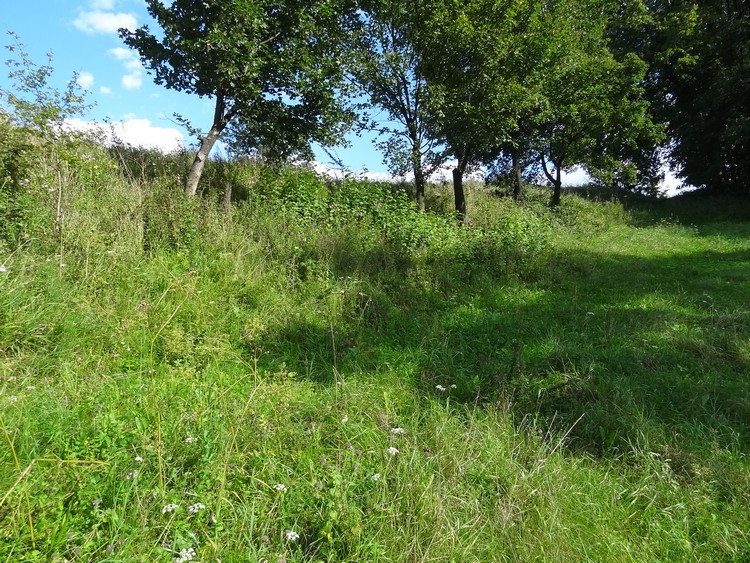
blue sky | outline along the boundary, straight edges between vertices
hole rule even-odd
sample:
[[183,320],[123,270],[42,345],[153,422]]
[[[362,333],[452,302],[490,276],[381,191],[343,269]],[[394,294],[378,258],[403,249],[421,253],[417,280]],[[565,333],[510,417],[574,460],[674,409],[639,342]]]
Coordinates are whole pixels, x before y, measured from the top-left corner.
[[[62,90],[74,74],[78,72],[78,81],[88,92],[87,100],[96,106],[80,119],[84,122],[108,120],[119,123],[117,133],[121,139],[132,144],[173,149],[183,144],[187,146],[196,141],[172,118],[176,112],[187,118],[199,129],[208,129],[212,121],[213,105],[210,99],[176,92],[154,84],[152,78],[141,65],[136,53],[126,48],[117,35],[117,28],[124,27],[131,29],[146,24],[156,27],[148,14],[144,0],[33,0],[29,2],[7,1],[2,10],[3,46],[12,41],[5,31],[10,30],[19,35],[32,60],[39,64],[45,63],[48,51],[54,53],[52,85]],[[338,147],[332,150],[351,171],[358,172],[365,169],[377,177],[386,177],[387,170],[371,136],[350,136],[350,148]],[[574,172],[564,175],[564,184],[573,185],[586,181],[584,173]],[[10,88],[6,67],[0,71],[0,88]],[[325,164],[331,164],[323,151],[316,151],[317,158]],[[2,61],[8,58],[8,52],[2,49]]]

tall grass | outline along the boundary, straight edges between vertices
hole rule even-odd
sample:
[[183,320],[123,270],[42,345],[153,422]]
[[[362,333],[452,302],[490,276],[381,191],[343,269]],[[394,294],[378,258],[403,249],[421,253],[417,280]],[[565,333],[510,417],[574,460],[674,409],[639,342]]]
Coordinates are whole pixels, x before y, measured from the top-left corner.
[[[570,194],[558,209],[549,209],[542,191],[531,190],[523,207],[475,187],[469,192],[473,225],[461,228],[440,206],[440,187],[432,187],[432,211],[419,213],[405,195],[388,186],[351,180],[329,184],[301,170],[270,171],[253,162],[215,163],[202,199],[184,200],[177,175],[182,158],[80,145],[62,156],[51,150],[27,175],[40,197],[27,202],[24,236],[8,236],[0,250],[0,553],[5,560],[221,561],[614,561],[741,560],[750,557],[746,510],[750,501],[749,432],[750,315],[746,292],[750,269],[748,224],[692,215],[683,223],[678,211],[649,207],[630,212],[618,204],[593,202]],[[228,214],[221,203],[228,184],[236,201]]]

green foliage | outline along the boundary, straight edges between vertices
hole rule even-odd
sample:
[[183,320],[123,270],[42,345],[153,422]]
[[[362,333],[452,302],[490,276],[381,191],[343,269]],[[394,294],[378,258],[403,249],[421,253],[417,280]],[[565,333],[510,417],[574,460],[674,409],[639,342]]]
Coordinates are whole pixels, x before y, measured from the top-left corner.
[[201,144],[186,182],[186,193],[195,195],[204,164],[216,140],[229,127],[230,146],[239,154],[258,154],[275,161],[300,153],[310,154],[310,142],[330,144],[340,136],[340,125],[349,118],[335,94],[341,85],[342,67],[338,44],[344,40],[353,7],[351,2],[338,0],[321,0],[312,5],[298,0],[227,3],[196,3],[191,0],[179,0],[168,5],[156,0],[148,0],[148,11],[163,30],[158,37],[146,25],[136,30],[120,29],[120,35],[128,46],[138,50],[145,65],[153,71],[156,83],[171,89],[214,98],[215,108],[213,121],[208,132],[200,137]]
[[747,77],[748,69],[747,51],[750,44],[750,12],[746,4],[735,2],[634,2],[629,10],[625,10],[613,35],[615,49],[636,51],[649,65],[647,80],[649,97],[655,115],[666,127],[670,139],[669,153],[677,174],[689,184],[718,191],[748,194],[749,161],[747,157],[747,140],[750,134]]
[[186,196],[180,186],[169,179],[164,179],[149,184],[143,199],[143,250],[154,250],[158,248],[181,250],[190,249],[197,241],[199,235],[198,230],[197,203]]
[[552,162],[556,170],[554,174],[544,166],[545,175],[556,189],[553,204],[559,199],[560,171],[581,164],[598,180],[606,185],[628,190],[654,191],[656,160],[655,149],[663,139],[663,128],[653,123],[644,96],[643,80],[647,66],[638,56],[631,52],[620,53],[618,58],[611,51],[606,33],[610,20],[608,2],[584,2],[562,3],[549,13],[550,28],[554,30],[550,37],[551,45],[546,55],[551,64],[537,67],[538,79],[544,100],[544,112],[540,119],[536,146],[543,158]]
[[29,182],[28,176],[31,166],[31,161],[29,157],[30,147],[26,136],[16,127],[12,125],[8,116],[4,113],[0,113],[0,239],[6,242],[19,242],[21,238],[24,210],[27,206],[21,201],[23,194],[22,187]]
[[111,159],[114,160],[119,169],[121,174],[128,182],[138,185],[145,186],[151,182],[160,181],[166,178],[170,178],[176,182],[181,181],[192,156],[185,152],[177,152],[166,154],[154,149],[147,149],[136,147],[120,142],[115,142],[107,148]]

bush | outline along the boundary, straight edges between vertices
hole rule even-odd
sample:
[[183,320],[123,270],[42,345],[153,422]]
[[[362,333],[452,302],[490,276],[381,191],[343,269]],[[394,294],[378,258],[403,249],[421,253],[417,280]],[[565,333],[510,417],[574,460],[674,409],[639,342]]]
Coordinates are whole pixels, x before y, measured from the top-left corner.
[[8,115],[0,112],[0,240],[15,245],[19,243],[22,238],[25,210],[23,188],[28,185],[32,159],[28,156],[32,147],[23,131],[13,125]]
[[53,72],[52,55],[48,55],[48,63],[41,66],[30,59],[17,35],[12,32],[8,32],[13,42],[6,47],[13,58],[7,61],[12,88],[8,90],[0,88],[0,164],[0,240],[13,246],[28,241],[36,230],[32,225],[39,221],[45,194],[43,182],[36,182],[37,163],[45,157],[50,145],[61,138],[65,120],[82,113],[88,108],[74,77],[68,83],[64,92],[49,86],[49,80]]

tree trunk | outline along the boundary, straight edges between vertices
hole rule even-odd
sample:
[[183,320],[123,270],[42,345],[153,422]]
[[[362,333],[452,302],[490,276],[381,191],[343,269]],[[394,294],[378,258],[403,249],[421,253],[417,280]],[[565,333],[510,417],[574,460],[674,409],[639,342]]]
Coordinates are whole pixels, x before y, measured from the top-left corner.
[[465,225],[467,224],[466,204],[463,183],[464,167],[460,165],[453,170],[453,184],[454,190],[455,208],[458,220]]
[[421,157],[418,147],[414,147],[412,151],[412,163],[414,175],[416,201],[420,211],[425,211],[425,182],[424,173],[422,168]]
[[411,164],[414,176],[415,194],[415,199],[420,211],[425,211],[425,183],[424,172],[422,166],[422,155],[420,138],[417,125],[415,119],[406,115],[406,125],[408,133],[408,137],[411,144]]
[[196,194],[199,182],[207,159],[221,132],[216,127],[212,127],[208,134],[202,138],[197,152],[186,179],[185,193],[189,198]]
[[563,166],[564,158],[557,160],[552,159],[552,162],[555,167],[555,173],[554,177],[548,168],[546,160],[543,153],[540,158],[544,174],[553,186],[553,195],[549,205],[554,208],[560,204],[561,196],[561,171]]
[[511,153],[513,172],[513,190],[512,195],[513,199],[517,201],[522,199],[523,195],[523,182],[520,158],[518,151],[514,150]]
[[192,197],[196,194],[200,179],[207,159],[213,147],[221,134],[236,113],[236,107],[227,108],[227,104],[223,92],[219,91],[216,96],[214,114],[212,126],[207,135],[201,138],[199,147],[186,179],[185,188],[185,192],[188,197]]
[[558,170],[556,179],[554,183],[554,187],[553,194],[550,204],[553,208],[560,204],[561,196],[561,183],[559,170]]

